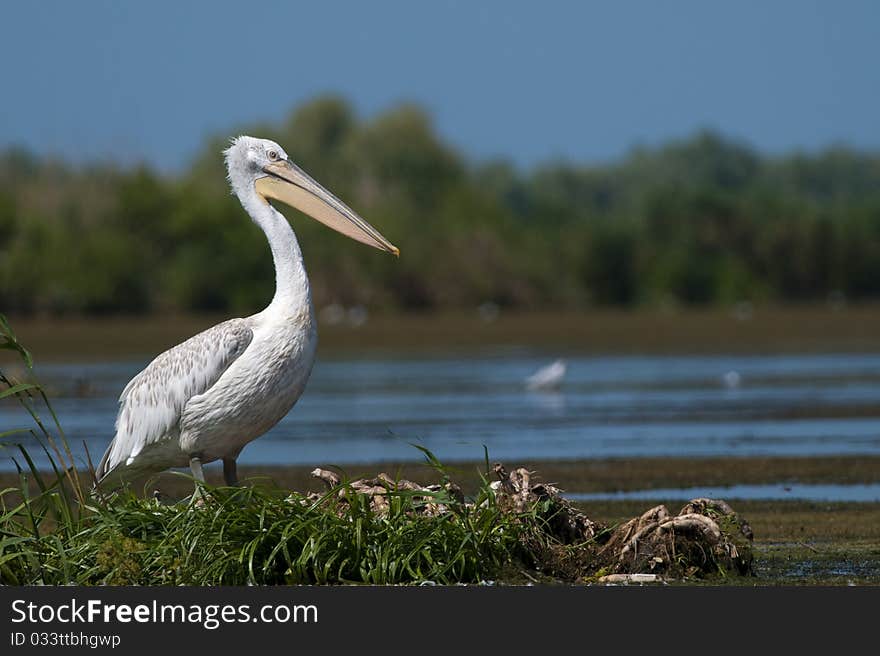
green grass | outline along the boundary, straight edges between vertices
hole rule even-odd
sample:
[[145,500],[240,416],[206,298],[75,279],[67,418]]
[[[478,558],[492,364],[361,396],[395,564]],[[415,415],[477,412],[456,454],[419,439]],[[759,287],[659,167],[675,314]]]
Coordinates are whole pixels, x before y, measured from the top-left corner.
[[[395,584],[430,580],[443,583],[473,582],[492,577],[509,563],[517,551],[520,529],[490,503],[473,511],[426,518],[415,513],[418,502],[411,495],[393,494],[390,512],[381,515],[371,511],[366,497],[352,492],[344,485],[319,499],[255,489],[213,488],[205,504],[186,503],[169,505],[125,494],[86,508],[68,520],[54,523],[52,509],[61,499],[37,499],[3,512],[0,575],[4,583],[21,584],[43,583],[177,585],[340,583]],[[351,503],[342,514],[334,497],[340,493]]]

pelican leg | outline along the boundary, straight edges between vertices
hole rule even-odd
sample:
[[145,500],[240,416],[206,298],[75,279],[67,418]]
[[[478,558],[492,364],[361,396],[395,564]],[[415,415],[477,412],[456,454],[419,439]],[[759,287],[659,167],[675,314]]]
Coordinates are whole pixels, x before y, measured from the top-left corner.
[[189,463],[192,474],[196,481],[201,483],[205,483],[205,479],[200,458],[201,457],[196,456],[192,456]]
[[237,464],[235,458],[223,458],[223,473],[226,486],[237,487],[239,483],[237,475]]
[[205,501],[203,487],[205,480],[200,457],[196,456],[190,457],[190,467],[192,474],[196,481],[195,486],[195,490],[192,498],[196,505],[199,506],[203,505]]

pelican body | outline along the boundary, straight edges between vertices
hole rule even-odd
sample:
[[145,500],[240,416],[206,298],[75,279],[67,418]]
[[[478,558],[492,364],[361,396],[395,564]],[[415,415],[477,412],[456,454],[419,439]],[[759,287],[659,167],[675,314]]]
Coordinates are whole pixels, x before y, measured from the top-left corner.
[[189,465],[196,480],[204,481],[202,464],[222,459],[226,484],[237,485],[236,460],[244,446],[270,429],[288,413],[303,392],[314,362],[317,343],[317,330],[309,283],[299,245],[291,225],[270,201],[285,202],[347,236],[398,256],[399,252],[386,238],[289,160],[283,149],[276,142],[244,136],[235,139],[225,153],[229,182],[245,210],[266,235],[276,269],[276,292],[270,304],[261,312],[249,317],[231,319],[212,327],[159,355],[126,385],[121,395],[115,435],[96,470],[97,485],[113,487],[150,473]]

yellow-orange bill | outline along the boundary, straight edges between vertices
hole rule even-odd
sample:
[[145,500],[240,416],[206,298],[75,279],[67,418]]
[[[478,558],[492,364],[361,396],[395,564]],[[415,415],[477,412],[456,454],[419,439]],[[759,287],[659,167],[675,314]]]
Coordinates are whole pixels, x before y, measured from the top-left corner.
[[299,210],[340,233],[360,242],[399,256],[399,249],[392,244],[368,223],[298,167],[288,161],[284,161],[267,165],[264,169],[269,175],[256,180],[256,189],[263,197],[283,202]]

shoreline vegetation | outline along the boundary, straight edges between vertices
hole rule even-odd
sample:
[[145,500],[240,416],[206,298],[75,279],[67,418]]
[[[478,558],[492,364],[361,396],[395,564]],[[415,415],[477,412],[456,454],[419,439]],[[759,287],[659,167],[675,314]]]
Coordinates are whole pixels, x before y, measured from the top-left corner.
[[[755,534],[750,546],[753,576],[712,576],[666,577],[672,583],[751,586],[794,585],[880,585],[880,502],[852,503],[787,500],[734,500],[730,503]],[[170,473],[160,476],[162,489],[168,494],[161,503],[151,499],[150,486],[143,498],[123,497],[110,504],[111,526],[101,526],[91,550],[86,543],[76,546],[97,579],[109,584],[142,581],[144,563],[155,554],[147,553],[147,534],[161,524],[170,532],[188,524],[179,518],[191,513],[215,514],[213,520],[197,530],[217,531],[223,525],[226,512],[236,512],[254,501],[258,505],[248,511],[275,512],[279,493],[285,499],[291,489],[301,490],[304,499],[315,499],[327,490],[305,468],[242,468],[247,492],[214,488],[218,506],[212,509],[190,509],[185,500],[193,485],[188,477]],[[711,473],[718,461],[688,461],[677,459],[642,459],[626,462],[541,463],[549,473],[566,475],[569,484],[586,474],[596,488],[615,489],[615,483],[607,481],[629,470],[634,475],[657,469],[672,477],[675,467]],[[879,480],[880,474],[877,459],[863,464],[861,473],[840,477],[838,465],[852,464],[856,461],[825,463],[817,457],[765,462],[757,469],[765,474],[753,480],[778,480],[783,474],[800,481]],[[685,503],[679,499],[651,501],[597,501],[571,504],[598,526],[618,527],[646,512],[648,506],[666,505],[673,513]],[[364,472],[390,471],[394,480],[405,480],[410,474],[421,486],[438,479],[438,471],[426,464],[394,468],[391,464],[344,468],[352,477]],[[498,584],[559,583],[565,580],[517,564],[494,571],[493,578]],[[464,481],[464,493],[480,498],[481,483],[477,472],[485,470],[484,463],[444,468],[444,476]],[[629,481],[622,485],[660,486],[664,476]],[[255,534],[239,525],[231,540],[241,540],[244,547]],[[570,575],[573,562],[565,557],[543,563],[547,567],[562,567]],[[236,554],[224,553],[226,576],[234,578]],[[166,583],[181,581],[194,572],[168,571]],[[199,574],[220,575],[221,569],[196,563]],[[4,488],[18,484],[9,473],[0,476]],[[550,480],[538,469],[532,479],[539,484]],[[209,471],[208,484],[219,482],[219,472]],[[575,579],[582,583],[598,581],[598,575]],[[605,469],[606,482],[592,474]],[[174,549],[166,543],[174,539],[166,537],[162,548]],[[249,501],[236,500],[235,494],[243,494]],[[175,499],[183,499],[183,503],[167,505]],[[53,520],[46,521],[51,535]],[[465,558],[473,565],[473,553]],[[162,522],[155,518],[161,508]],[[381,553],[381,544],[371,547]],[[723,472],[715,480],[726,480]],[[499,551],[492,556],[503,559]]]

